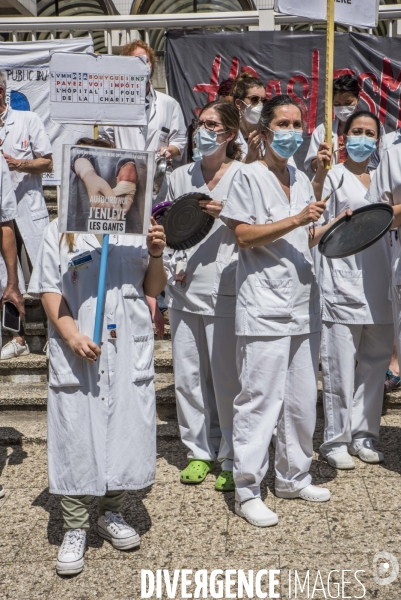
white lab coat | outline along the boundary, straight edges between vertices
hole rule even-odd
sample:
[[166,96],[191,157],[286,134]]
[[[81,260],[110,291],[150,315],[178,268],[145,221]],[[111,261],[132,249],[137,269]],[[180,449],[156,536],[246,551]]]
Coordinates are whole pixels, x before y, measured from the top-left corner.
[[[49,322],[50,367],[48,405],[48,457],[50,492],[57,494],[103,496],[107,490],[129,490],[140,489],[154,483],[156,462],[156,427],[153,354],[154,338],[150,315],[142,285],[147,266],[147,259],[141,246],[135,245],[135,236],[110,236],[106,281],[106,294],[100,358],[93,365],[76,356]],[[90,234],[77,234],[74,252],[69,254],[66,242],[60,243],[57,219],[49,225],[44,235],[30,283],[29,292],[37,297],[46,292],[54,292],[64,297],[79,330],[93,339],[101,249],[96,237]],[[88,250],[93,258],[86,270],[68,270],[68,261]],[[117,339],[107,339],[107,325],[117,325]]]
[[[239,390],[235,351],[235,280],[238,252],[234,234],[220,219],[216,219],[210,232],[201,242],[189,250],[173,252],[167,249],[165,254],[168,273],[167,295],[173,344],[173,354],[178,418],[182,440],[189,449],[188,457],[213,461],[217,450],[219,460],[224,463],[223,468],[232,468],[233,451],[232,444],[233,401]],[[234,161],[214,189],[210,192],[202,175],[201,161],[177,168],[172,174],[167,199],[172,200],[190,192],[203,193],[216,200],[225,202],[232,179],[243,163]],[[174,280],[177,261],[186,257],[186,277],[184,286]]]
[[[150,92],[150,102],[148,111],[148,125],[143,127],[99,127],[99,135],[109,139],[117,148],[141,151],[151,151],[158,152],[160,148],[172,145],[176,146],[182,156],[186,146],[186,128],[181,107],[175,99],[163,93],[156,91],[151,85]],[[157,196],[154,200],[155,204],[164,200],[168,189],[169,172],[167,172],[164,182]],[[166,136],[162,131],[162,127],[168,128],[169,132]]]
[[[33,265],[35,262],[43,231],[49,222],[48,211],[44,200],[41,174],[32,174],[13,171],[10,174],[18,205],[18,213],[16,221],[30,259]],[[4,125],[0,130],[1,149],[7,154],[18,160],[29,160],[53,154],[49,137],[39,116],[35,113],[28,111],[17,111],[8,107],[4,119]]]
[[[233,469],[237,498],[242,502],[260,495],[260,485],[268,469],[270,439],[277,422],[277,441],[275,466],[277,490],[291,497],[311,483],[309,471],[313,454],[312,439],[316,416],[316,407],[319,337],[321,327],[319,293],[309,246],[308,226],[296,229],[268,245],[239,250],[237,277],[237,305],[236,309],[237,361],[241,390],[234,402],[234,427],[233,431],[234,461]],[[259,161],[242,167],[234,178],[222,216],[229,219],[251,224],[273,223],[301,212],[314,197],[312,186],[306,175],[290,166],[290,202],[286,197],[276,177]]]
[[[3,223],[14,220],[17,215],[17,206],[15,194],[13,189],[9,170],[6,162],[3,156],[0,153],[0,222]],[[0,266],[0,300],[7,283],[7,273],[4,261],[1,259]],[[0,328],[0,348],[2,344],[2,336],[1,325]]]
[[[322,312],[323,326],[321,352],[325,422],[324,442],[320,449],[324,456],[347,450],[349,443],[357,451],[366,439],[377,440],[379,433],[383,392],[383,382],[392,352],[393,329],[392,309],[389,297],[391,270],[390,238],[388,234],[372,246],[352,256],[341,259],[327,259],[322,255],[319,277],[323,308]],[[365,198],[367,191],[361,181],[341,163],[335,166],[328,174],[324,188],[324,197],[337,187],[343,175],[344,179],[343,186],[332,195],[322,219],[322,224],[330,221],[348,208],[355,210],[370,203]]]

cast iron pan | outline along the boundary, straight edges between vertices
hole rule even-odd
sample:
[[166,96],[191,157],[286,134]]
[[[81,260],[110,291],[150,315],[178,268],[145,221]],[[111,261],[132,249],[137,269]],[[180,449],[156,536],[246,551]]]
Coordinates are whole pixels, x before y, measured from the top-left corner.
[[181,196],[173,201],[170,207],[167,208],[163,216],[160,220],[160,224],[164,225],[167,246],[175,250],[181,250],[190,248],[194,246],[204,239],[211,229],[215,220],[212,216],[202,211],[198,201],[202,199],[212,199],[208,196],[200,193],[190,193]]
[[351,216],[345,216],[333,224],[323,236],[319,243],[319,250],[326,258],[343,258],[357,253],[369,247],[381,238],[391,227],[394,217],[392,206],[382,203],[377,203],[364,206],[355,210]]

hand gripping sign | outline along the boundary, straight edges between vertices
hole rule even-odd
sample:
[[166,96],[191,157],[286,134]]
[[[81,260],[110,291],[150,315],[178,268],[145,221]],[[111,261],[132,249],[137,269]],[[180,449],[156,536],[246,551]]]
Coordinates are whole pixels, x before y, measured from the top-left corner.
[[[378,23],[379,0],[335,0],[335,22],[358,27],[367,28],[376,27]],[[283,13],[307,18],[315,21],[327,19],[327,0],[294,0],[275,0],[275,9]]]

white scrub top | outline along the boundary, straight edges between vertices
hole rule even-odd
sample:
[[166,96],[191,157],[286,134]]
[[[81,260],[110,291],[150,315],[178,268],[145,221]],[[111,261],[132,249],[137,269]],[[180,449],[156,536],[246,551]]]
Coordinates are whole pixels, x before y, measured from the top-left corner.
[[[322,319],[326,321],[347,324],[392,324],[392,309],[389,294],[391,274],[390,234],[387,234],[376,243],[368,248],[352,256],[340,259],[328,259],[321,255],[321,260],[319,274],[319,282],[322,299]],[[340,179],[344,174],[344,182],[341,188],[331,196],[327,203],[327,208],[320,223],[328,223],[348,208],[355,210],[370,203],[365,198],[367,190],[360,180],[346,168],[342,163],[332,168],[326,178],[323,195],[325,197],[338,186]],[[374,181],[375,172],[371,180]]]
[[[50,361],[48,407],[48,451],[50,491],[57,494],[83,494],[102,495],[108,490],[141,489],[154,481],[156,461],[156,428],[153,355],[154,337],[150,315],[142,285],[149,259],[141,246],[134,245],[138,238],[129,235],[123,236],[110,235],[106,280],[106,294],[102,334],[101,355],[94,365],[76,356],[49,322]],[[60,242],[57,219],[46,228],[30,282],[29,292],[37,297],[46,292],[53,292],[63,296],[80,332],[93,339],[101,249],[98,239],[92,234],[77,234],[74,250],[71,254],[65,241]],[[87,251],[92,259],[84,269],[69,269],[68,262]],[[116,327],[117,339],[108,338],[108,325]]]
[[[394,144],[389,150],[384,153],[376,172],[376,176],[372,182],[366,197],[368,201],[372,203],[379,202],[384,202],[394,206],[401,204],[401,144]],[[392,283],[398,289],[400,299],[401,297],[401,227],[398,227],[398,240],[393,235],[392,240],[393,245],[391,254],[392,258]]]
[[[296,229],[268,245],[239,250],[237,279],[236,334],[242,336],[283,336],[307,334],[321,330],[319,290],[315,275],[311,253],[309,247],[309,225]],[[228,200],[221,213],[222,217],[251,224],[264,224],[278,221],[297,214],[303,210],[308,203],[315,200],[312,186],[307,176],[300,171],[289,166],[290,180],[290,203],[276,178],[262,162],[258,161],[247,165],[243,165],[234,178],[228,196]]]
[[[0,153],[0,222],[3,223],[14,220],[17,215],[17,206],[15,194],[13,189],[9,170],[6,162],[3,156]],[[0,300],[7,283],[7,271],[3,259],[0,260]],[[0,328],[0,347],[2,342],[1,333],[1,325]]]
[[[150,101],[148,111],[148,125],[143,127],[99,127],[99,135],[108,139],[114,144],[116,148],[143,151],[151,151],[158,152],[160,148],[172,145],[177,147],[182,158],[187,142],[186,128],[181,107],[175,99],[163,93],[156,91],[151,85],[150,92]],[[166,195],[168,187],[168,171],[165,179],[154,203],[162,201]],[[162,128],[168,130],[163,132]]]
[[[48,212],[43,194],[42,181],[42,174],[32,174],[13,171],[10,174],[18,205],[18,213],[16,221],[32,263],[34,264],[42,233],[49,221]],[[0,141],[3,152],[18,160],[29,160],[53,154],[49,137],[41,120],[37,114],[29,111],[17,111],[8,107],[3,118],[4,124],[0,129]]]
[[[197,245],[187,250],[173,252],[170,248],[165,251],[165,263],[169,274],[167,289],[167,303],[169,307],[193,313],[224,317],[234,317],[235,313],[236,291],[235,281],[238,255],[238,249],[233,231],[226,226],[220,219],[215,219],[214,225],[208,235]],[[176,169],[172,174],[170,181],[167,199],[172,200],[190,192],[203,193],[215,200],[224,202],[227,198],[229,188],[235,174],[243,163],[234,160],[214,189],[211,192],[204,181],[200,161]],[[184,284],[174,281],[177,262],[183,259],[186,264]]]

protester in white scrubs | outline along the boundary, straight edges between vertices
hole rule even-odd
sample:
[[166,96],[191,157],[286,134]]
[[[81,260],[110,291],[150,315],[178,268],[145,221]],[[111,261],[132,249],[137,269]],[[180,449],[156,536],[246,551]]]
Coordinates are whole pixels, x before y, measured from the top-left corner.
[[[48,212],[43,195],[42,180],[42,174],[52,170],[52,151],[49,137],[41,120],[37,114],[29,111],[15,111],[6,102],[7,75],[0,71],[0,147],[9,169],[12,183],[16,196],[18,208],[14,226],[17,243],[18,254],[21,259],[22,244],[25,246],[30,270],[35,262],[43,231],[49,222]],[[2,348],[0,358],[6,359],[29,354],[29,348],[25,341],[23,325],[19,333]],[[23,287],[22,281],[19,288]]]
[[309,246],[317,243],[327,227],[309,229],[310,224],[318,221],[325,208],[324,202],[315,202],[313,188],[307,176],[287,163],[302,143],[303,122],[300,107],[288,96],[282,95],[265,102],[261,116],[258,132],[264,141],[266,150],[263,159],[242,167],[234,177],[227,202],[221,214],[223,218],[227,218],[234,229],[239,248],[236,315],[237,359],[241,390],[234,402],[234,478],[236,489],[235,512],[255,526],[269,526],[277,523],[278,516],[268,509],[260,497],[260,485],[268,469],[269,445],[277,422],[277,436],[275,466],[275,494],[282,498],[300,498],[310,501],[327,501],[331,497],[328,489],[311,485],[310,469],[313,453],[312,441],[316,417],[318,362],[321,326],[319,293]]
[[[390,237],[386,235],[369,248],[343,259],[327,259],[321,255],[319,278],[322,301],[322,328],[321,357],[323,380],[323,399],[325,415],[324,443],[319,449],[330,465],[339,469],[355,469],[354,455],[368,463],[380,463],[384,455],[374,447],[373,442],[378,441],[383,399],[383,381],[391,356],[394,333],[391,303],[388,297],[391,275]],[[348,157],[344,164],[340,164],[328,171],[323,163],[319,164],[314,184],[316,194],[325,197],[334,191],[327,203],[327,208],[320,222],[327,223],[347,209],[355,210],[369,204],[365,197],[371,182],[368,166],[370,158],[380,143],[380,123],[376,115],[366,111],[355,112],[347,121],[344,130],[344,140]],[[343,178],[343,185],[335,192]]]
[[[332,137],[333,143],[333,164],[339,164],[344,162],[347,158],[345,148],[344,137],[344,130],[345,124],[349,116],[353,114],[357,108],[360,91],[360,87],[357,78],[347,74],[336,79],[333,83],[333,109],[335,116],[333,123]],[[314,130],[312,134],[308,151],[304,164],[304,170],[315,173],[318,165],[317,156],[320,144],[325,141],[325,126],[323,122]]]
[[[97,300],[97,292],[102,240],[93,234],[59,235],[57,219],[46,228],[28,292],[41,298],[49,320],[49,342],[50,366],[48,400],[48,464],[50,493],[62,495],[61,504],[66,533],[58,555],[56,569],[60,575],[78,574],[83,568],[91,496],[99,496],[98,534],[118,549],[124,550],[138,546],[140,539],[134,528],[127,524],[120,513],[126,491],[145,488],[154,482],[156,463],[156,411],[153,356],[154,336],[145,294],[155,297],[164,287],[167,280],[162,258],[165,242],[164,229],[153,221],[148,233],[146,255],[142,245],[137,245],[138,236],[110,235],[106,280],[105,308],[100,348],[92,341]],[[75,268],[71,261],[79,257],[85,258],[80,267]]]
[[[17,249],[14,230],[13,223],[17,215],[17,203],[11,180],[10,174],[5,160],[0,153],[0,254],[3,260],[2,264],[4,268],[0,270],[0,291],[1,309],[6,301],[15,305],[19,311],[21,319],[24,315],[24,302],[18,286],[18,268]],[[0,498],[4,497],[5,493],[3,488],[0,484]],[[0,348],[2,343],[2,331],[0,325]]]
[[257,128],[260,116],[266,97],[266,90],[261,80],[247,72],[242,72],[234,81],[232,88],[232,94],[234,105],[238,109],[240,117],[240,131],[236,141],[240,144],[244,162],[249,163],[262,158],[263,150],[263,141],[258,133]]
[[391,281],[390,294],[392,301],[393,317],[398,357],[400,358],[401,354],[401,236],[401,144],[393,144],[383,155],[375,176],[367,195],[367,199],[371,202],[384,202],[390,204],[394,210],[394,215],[393,228],[397,228],[396,235],[392,235],[391,262]]
[[173,357],[178,419],[182,441],[188,448],[189,465],[181,472],[181,483],[200,484],[215,466],[217,457],[222,469],[214,486],[220,491],[234,490],[232,471],[233,458],[232,431],[234,398],[239,392],[235,350],[235,280],[238,252],[234,234],[219,218],[233,178],[241,166],[239,145],[235,142],[239,128],[238,112],[230,103],[214,102],[205,106],[195,124],[194,149],[194,162],[174,171],[170,180],[168,199],[172,200],[190,192],[206,194],[211,200],[199,200],[203,210],[215,218],[214,225],[206,237],[194,247],[184,251],[166,251],[169,274],[167,296],[173,345]]

